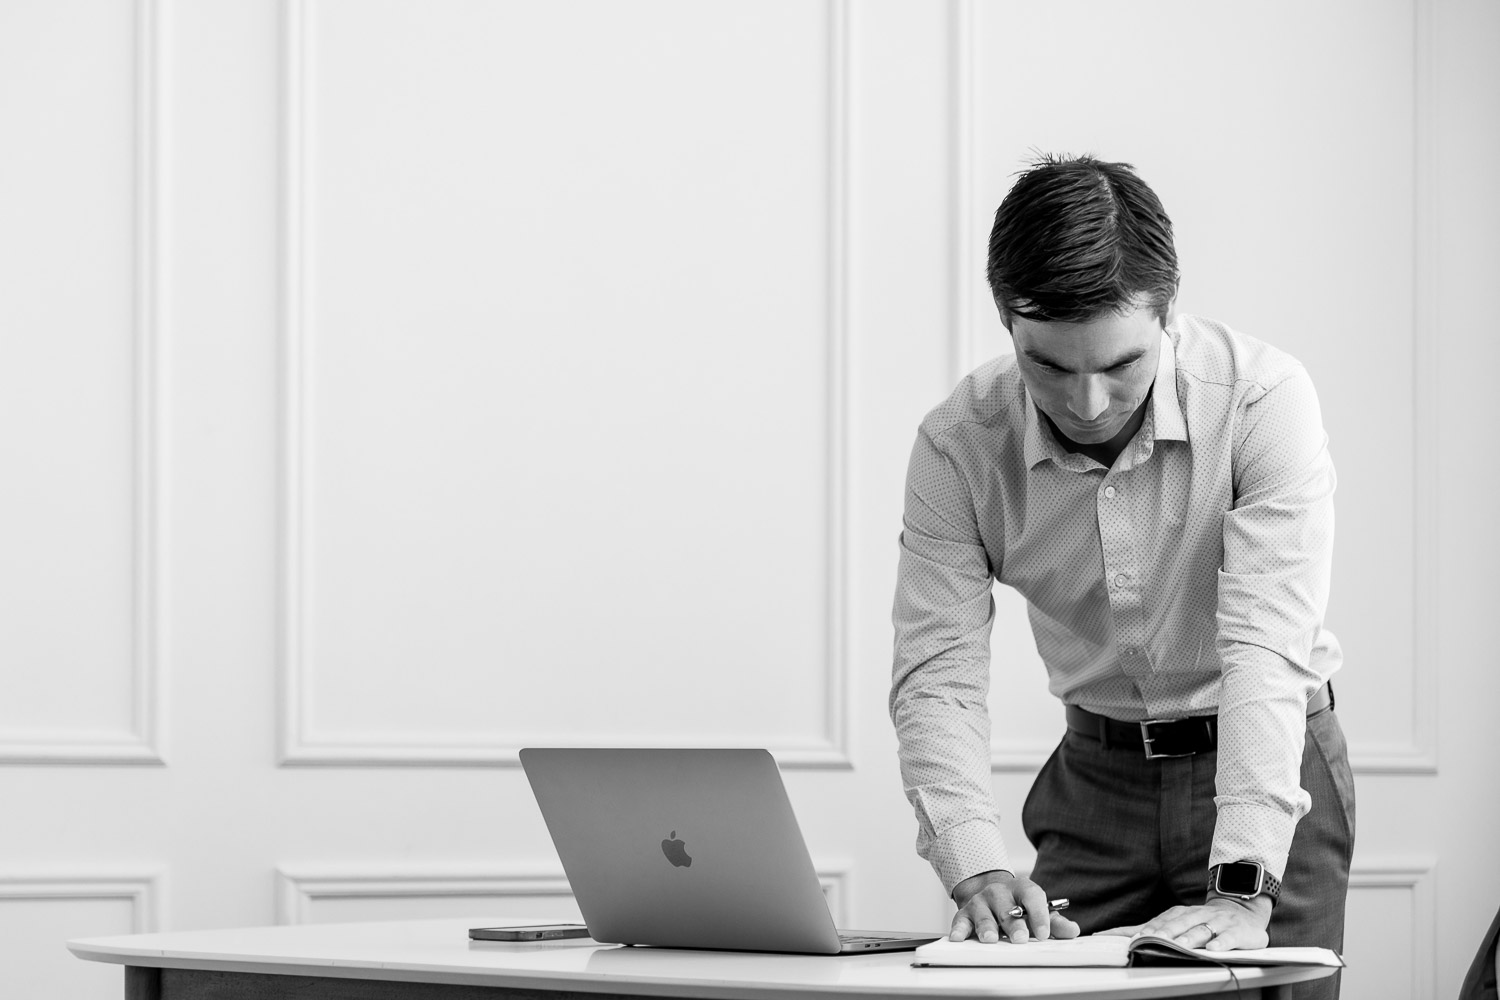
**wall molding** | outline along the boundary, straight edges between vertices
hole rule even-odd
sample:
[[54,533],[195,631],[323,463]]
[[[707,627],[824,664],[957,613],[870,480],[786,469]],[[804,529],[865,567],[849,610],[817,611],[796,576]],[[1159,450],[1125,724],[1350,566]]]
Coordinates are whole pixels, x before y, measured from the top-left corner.
[[1047,743],[1032,743],[1024,741],[1003,741],[991,742],[991,773],[1034,773],[1039,771],[1056,748],[1058,741],[1062,739],[1063,728],[1059,727],[1057,739]]
[[329,866],[288,866],[275,869],[277,924],[307,924],[312,905],[319,899],[376,898],[403,897],[540,896],[572,899],[572,892],[565,874],[556,868],[514,869],[467,868],[454,866],[415,868],[393,865],[362,866],[335,865]]
[[1439,502],[1440,381],[1441,303],[1436,284],[1440,273],[1438,221],[1439,135],[1440,108],[1437,84],[1436,0],[1413,0],[1413,303],[1412,327],[1413,457],[1413,646],[1411,714],[1412,740],[1393,749],[1353,743],[1349,751],[1355,773],[1438,773],[1437,727],[1441,596]]
[[[1440,302],[1436,284],[1439,273],[1437,217],[1438,160],[1440,147],[1435,43],[1437,0],[1413,0],[1413,216],[1414,220],[1412,350],[1413,408],[1413,532],[1414,564],[1413,663],[1410,671],[1412,736],[1408,742],[1390,744],[1350,743],[1351,767],[1356,774],[1437,774],[1437,727],[1440,590],[1438,488]],[[950,378],[955,383],[979,365],[986,355],[971,311],[977,275],[969,263],[975,239],[975,28],[976,0],[952,0],[950,8],[950,147],[953,224],[949,288],[954,300],[949,336]],[[993,743],[991,750],[991,772],[1034,772],[1048,759],[1054,744],[1018,742]]]
[[977,263],[971,260],[976,233],[974,184],[975,170],[975,96],[977,71],[975,63],[975,0],[952,0],[950,8],[949,51],[951,74],[949,82],[950,114],[949,126],[952,242],[950,249],[950,294],[952,298],[949,346],[950,382],[955,384],[975,368],[984,354],[972,313]]
[[1410,939],[1413,978],[1405,995],[1415,1000],[1431,1000],[1437,993],[1436,941],[1437,921],[1434,879],[1436,860],[1429,858],[1379,858],[1368,861],[1357,861],[1351,867],[1349,887],[1351,900],[1358,890],[1372,888],[1396,888],[1408,890],[1414,936]]
[[[313,905],[320,899],[543,896],[572,899],[572,890],[564,872],[557,868],[480,868],[456,866],[414,867],[396,864],[364,866],[338,865],[288,865],[275,869],[277,924],[307,924]],[[836,923],[844,924],[849,906],[851,864],[845,859],[814,865]]]
[[133,65],[133,241],[131,338],[133,343],[132,488],[131,646],[129,652],[132,687],[130,728],[126,731],[0,730],[0,764],[163,765],[164,686],[160,644],[164,594],[161,577],[166,537],[164,476],[162,318],[164,265],[162,247],[167,186],[164,176],[163,98],[165,69],[163,0],[136,0],[134,11]]
[[71,874],[19,873],[0,874],[0,901],[79,899],[109,900],[124,899],[130,902],[132,910],[131,933],[148,933],[158,931],[162,925],[163,873],[157,870],[129,871],[106,870]]
[[[421,731],[356,735],[319,732],[311,715],[314,664],[309,655],[311,555],[311,422],[314,404],[309,377],[316,335],[309,308],[315,241],[308,167],[316,111],[312,69],[316,55],[311,0],[282,0],[281,239],[281,377],[278,689],[278,761],[280,765],[415,766],[476,765],[519,766],[519,744],[501,735],[468,737]],[[848,435],[849,161],[850,83],[849,0],[827,0],[829,38],[827,182],[828,200],[827,411],[826,612],[824,693],[826,708],[822,738],[770,746],[782,767],[842,770],[851,768],[848,583]],[[673,746],[671,739],[608,740],[608,745]],[[573,733],[560,735],[568,743],[581,742]]]

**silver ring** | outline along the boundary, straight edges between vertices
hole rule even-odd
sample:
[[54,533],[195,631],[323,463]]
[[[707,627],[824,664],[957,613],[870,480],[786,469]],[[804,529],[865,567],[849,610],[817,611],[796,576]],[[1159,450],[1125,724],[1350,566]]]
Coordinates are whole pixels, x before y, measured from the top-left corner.
[[1209,925],[1205,922],[1195,926],[1201,926],[1209,931],[1209,937],[1205,943],[1212,940],[1217,936],[1217,932]]

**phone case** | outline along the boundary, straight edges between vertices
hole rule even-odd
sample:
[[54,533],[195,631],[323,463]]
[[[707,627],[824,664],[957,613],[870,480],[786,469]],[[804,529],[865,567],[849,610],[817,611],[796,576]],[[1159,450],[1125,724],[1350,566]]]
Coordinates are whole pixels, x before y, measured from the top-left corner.
[[516,941],[530,941],[575,938],[587,938],[589,933],[585,925],[536,925],[532,926],[471,928],[468,937],[477,940]]

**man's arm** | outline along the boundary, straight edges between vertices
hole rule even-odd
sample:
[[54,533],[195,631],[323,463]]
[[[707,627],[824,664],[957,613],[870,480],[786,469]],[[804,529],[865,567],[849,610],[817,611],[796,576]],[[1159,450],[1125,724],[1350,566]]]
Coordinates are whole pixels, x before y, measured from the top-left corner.
[[[1311,660],[1328,600],[1334,525],[1332,500],[1336,479],[1314,389],[1306,371],[1299,368],[1246,405],[1233,457],[1234,503],[1223,523],[1224,557],[1218,577],[1218,651],[1223,664],[1218,736],[1217,821],[1208,864],[1256,860],[1279,879],[1284,875],[1295,824],[1309,811],[1310,799],[1299,783],[1308,701],[1325,680]],[[1246,901],[1211,894],[1203,906],[1173,907],[1144,925],[1116,930],[1177,937],[1207,926],[1209,937],[1188,943],[1213,950],[1265,947],[1272,905],[1265,895]]]
[[[931,863],[958,906],[949,937],[997,941],[1002,930],[1011,941],[1078,936],[1079,926],[1060,913],[1049,913],[1044,888],[1011,873],[998,825],[990,778],[990,731],[987,701],[989,674],[989,638],[994,609],[991,590],[994,568],[979,533],[971,491],[949,456],[924,431],[920,431],[909,464],[899,575],[894,609],[895,647],[890,709],[898,738],[903,784],[918,818],[917,852]],[[1021,918],[1009,913],[1018,903],[1024,909]]]
[[990,725],[987,707],[989,676],[989,635],[994,612],[991,561],[980,539],[971,492],[949,456],[940,450],[925,428],[918,433],[908,468],[899,570],[893,613],[895,644],[889,708],[898,740],[903,785],[918,819],[917,852],[933,866],[950,895],[957,883],[979,872],[1008,868],[1008,857],[999,832],[990,779]]
[[1279,878],[1283,875],[1296,822],[1309,810],[1310,799],[1299,783],[1308,701],[1327,678],[1315,671],[1311,653],[1325,615],[1329,591],[1334,530],[1333,496],[1336,480],[1315,392],[1306,371],[1300,368],[1246,406],[1242,439],[1234,453],[1235,503],[1223,520],[1224,560],[1218,579],[1218,651],[1224,668],[1219,711],[1217,823],[1209,862],[1258,861]]

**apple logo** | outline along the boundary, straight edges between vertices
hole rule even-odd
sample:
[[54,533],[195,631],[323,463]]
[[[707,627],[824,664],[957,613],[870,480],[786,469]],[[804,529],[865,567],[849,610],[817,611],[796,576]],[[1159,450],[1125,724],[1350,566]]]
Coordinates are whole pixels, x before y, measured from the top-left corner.
[[693,859],[686,853],[684,840],[676,839],[676,830],[670,833],[669,839],[664,839],[661,843],[662,851],[671,864],[676,867],[690,867]]

